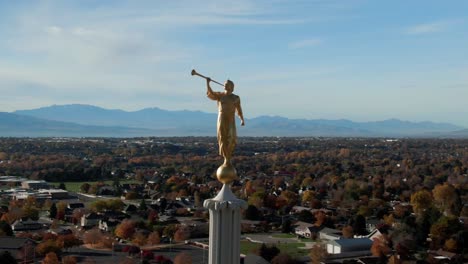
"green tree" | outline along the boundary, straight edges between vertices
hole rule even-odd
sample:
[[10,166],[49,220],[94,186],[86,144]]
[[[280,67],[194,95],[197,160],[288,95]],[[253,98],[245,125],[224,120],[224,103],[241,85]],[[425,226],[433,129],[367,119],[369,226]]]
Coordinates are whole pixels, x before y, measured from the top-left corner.
[[142,199],[139,206],[139,210],[144,211],[148,210],[147,209],[147,206],[145,200],[146,199]]
[[315,222],[315,218],[313,214],[308,210],[303,210],[299,213],[298,218],[298,220],[304,222],[310,223],[314,223]]
[[271,262],[272,259],[280,253],[280,251],[276,246],[272,245],[273,246],[268,246],[263,243],[255,252],[256,255],[260,256],[269,262]]
[[13,232],[10,224],[9,224],[5,221],[1,220],[0,223],[0,236],[13,236]]
[[17,262],[15,258],[13,257],[9,251],[4,251],[4,252],[0,254],[0,263],[5,264],[16,264]]
[[356,216],[353,221],[352,228],[354,232],[354,234],[359,235],[366,235],[368,234],[366,226],[366,220],[364,216],[360,215],[356,215]]
[[88,183],[83,183],[80,187],[80,191],[83,193],[88,193],[91,185]]
[[282,221],[282,223],[281,227],[282,233],[290,233],[292,230],[292,225],[291,220],[287,219],[286,219]]
[[460,231],[463,231],[463,226],[459,221],[457,217],[451,216],[442,216],[438,221],[431,226],[430,231],[431,237],[436,244],[436,246],[441,246],[443,242]]
[[50,208],[49,212],[49,216],[51,219],[55,219],[57,215],[57,208],[56,203],[53,203]]
[[249,220],[255,221],[260,219],[260,213],[257,208],[256,206],[252,205],[248,205],[247,209],[245,211],[245,217],[248,221]]

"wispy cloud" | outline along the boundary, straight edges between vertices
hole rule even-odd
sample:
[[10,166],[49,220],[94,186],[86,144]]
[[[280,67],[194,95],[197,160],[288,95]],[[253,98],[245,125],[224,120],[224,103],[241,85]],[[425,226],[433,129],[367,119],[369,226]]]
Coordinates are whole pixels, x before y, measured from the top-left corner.
[[407,34],[412,35],[417,35],[435,33],[447,31],[452,26],[460,22],[459,20],[448,20],[444,21],[437,21],[428,23],[424,23],[416,25],[410,26],[403,31]]
[[323,40],[319,38],[309,38],[311,39],[306,39],[293,42],[289,43],[288,46],[291,49],[299,49],[304,48],[317,46],[323,43]]

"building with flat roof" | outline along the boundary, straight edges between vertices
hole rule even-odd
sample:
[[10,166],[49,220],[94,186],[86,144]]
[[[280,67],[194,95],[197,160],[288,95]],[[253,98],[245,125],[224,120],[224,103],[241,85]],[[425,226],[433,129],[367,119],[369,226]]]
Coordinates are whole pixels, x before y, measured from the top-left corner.
[[29,179],[25,178],[16,176],[0,176],[0,186],[6,186],[4,185],[13,186],[20,186],[23,181],[27,181]]
[[60,189],[39,189],[38,192],[39,195],[47,195],[52,199],[60,200],[61,199],[67,199],[69,198],[68,191]]
[[21,187],[27,189],[31,189],[35,190],[42,189],[46,189],[50,188],[49,184],[46,181],[42,180],[28,180],[21,182]]
[[350,239],[344,239],[330,240],[327,244],[327,252],[330,254],[339,254],[355,252],[360,252],[365,253],[370,252],[370,249],[372,245],[372,241],[368,238],[352,238]]

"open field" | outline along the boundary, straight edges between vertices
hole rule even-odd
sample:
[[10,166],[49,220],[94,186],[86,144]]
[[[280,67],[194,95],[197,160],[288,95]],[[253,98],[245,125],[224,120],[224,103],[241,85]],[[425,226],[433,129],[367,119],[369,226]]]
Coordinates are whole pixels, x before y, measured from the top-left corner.
[[[93,181],[73,182],[63,182],[65,185],[67,190],[71,192],[80,192],[80,186],[85,183],[94,184],[99,182],[103,182],[106,184],[112,185],[113,184],[113,180],[107,180],[105,181]],[[141,183],[141,182],[134,180],[120,180],[120,184],[133,183]],[[54,186],[58,187],[61,182],[50,182],[50,184],[54,185]]]

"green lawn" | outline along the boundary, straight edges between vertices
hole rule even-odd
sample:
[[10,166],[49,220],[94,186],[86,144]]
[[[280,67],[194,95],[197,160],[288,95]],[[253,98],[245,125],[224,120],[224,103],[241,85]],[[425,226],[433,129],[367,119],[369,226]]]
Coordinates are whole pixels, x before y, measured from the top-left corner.
[[279,238],[295,238],[298,236],[291,234],[284,233],[281,233],[277,234],[273,234],[272,237]]
[[[273,244],[278,248],[279,248],[281,253],[286,253],[293,257],[300,257],[305,256],[309,254],[309,250],[299,249],[299,247],[303,247],[306,245],[303,243],[298,243],[294,242],[296,243],[283,243]],[[249,241],[243,240],[245,241],[241,241],[240,248],[242,254],[249,254],[257,248],[258,248],[262,245],[259,243],[254,243]]]
[[[112,185],[113,181],[111,180],[107,180],[105,181],[93,181],[73,182],[64,182],[65,185],[67,190],[71,192],[80,192],[80,188],[82,184],[87,183],[92,184],[90,185],[100,182],[104,182],[104,183]],[[141,183],[141,182],[134,180],[120,180],[121,185],[122,184],[129,183]],[[50,182],[50,184],[54,185],[54,186],[58,187],[61,182]]]

